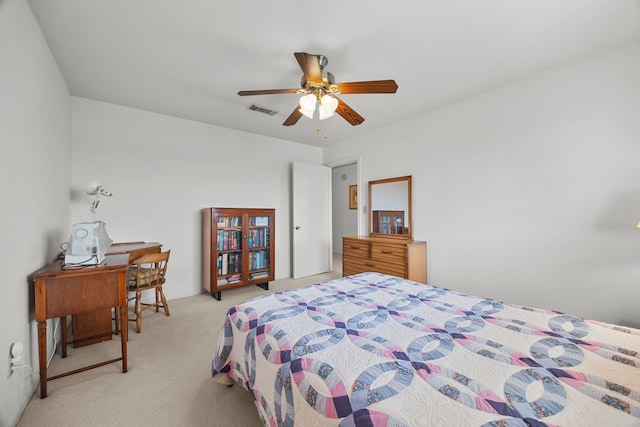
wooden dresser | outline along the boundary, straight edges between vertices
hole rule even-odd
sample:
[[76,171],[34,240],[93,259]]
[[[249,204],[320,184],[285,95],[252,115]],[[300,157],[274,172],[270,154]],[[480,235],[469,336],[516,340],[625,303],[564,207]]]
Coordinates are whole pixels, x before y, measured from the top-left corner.
[[371,271],[392,275],[427,284],[426,251],[426,242],[410,240],[386,238],[350,236],[343,238],[343,276],[352,275],[364,272]]

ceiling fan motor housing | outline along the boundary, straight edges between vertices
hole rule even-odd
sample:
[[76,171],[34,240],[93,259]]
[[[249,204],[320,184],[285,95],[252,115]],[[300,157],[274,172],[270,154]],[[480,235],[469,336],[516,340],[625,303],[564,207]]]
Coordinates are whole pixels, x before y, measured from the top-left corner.
[[325,69],[324,68],[328,63],[328,59],[326,56],[322,55],[315,55],[317,56],[319,65],[321,69]]

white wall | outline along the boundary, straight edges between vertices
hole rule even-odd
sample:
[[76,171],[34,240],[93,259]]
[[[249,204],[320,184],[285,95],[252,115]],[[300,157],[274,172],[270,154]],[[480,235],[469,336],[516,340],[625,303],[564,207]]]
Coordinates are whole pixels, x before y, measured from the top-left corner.
[[157,241],[172,252],[164,291],[169,299],[201,293],[201,207],[251,207],[276,209],[276,255],[275,278],[291,277],[290,229],[291,164],[294,160],[321,165],[322,153],[320,148],[273,139],[196,122],[72,96],[72,221],[77,222],[94,220],[89,210],[93,198],[84,194],[87,184],[94,179],[100,180],[114,195],[109,198],[101,198],[96,217],[106,222],[108,231],[113,241]]
[[342,253],[342,237],[346,235],[358,235],[357,222],[357,210],[349,209],[349,185],[357,185],[357,165],[354,163],[332,168],[332,227],[333,253]]
[[[636,45],[552,70],[448,106],[344,144],[337,144],[324,149],[324,163],[360,153],[362,181],[405,175],[413,175],[414,237],[428,242],[428,277],[431,284],[512,302],[555,309],[582,316],[640,327],[640,230],[634,229],[640,214],[640,48]],[[393,148],[386,142],[393,138]]]
[[38,382],[25,368],[10,375],[10,345],[15,342],[24,343],[24,362],[38,370],[38,357],[33,288],[30,279],[32,273],[54,260],[64,235],[68,232],[70,213],[69,199],[70,143],[69,92],[29,7],[24,0],[0,0],[0,180],[2,188],[2,201],[0,205],[0,270],[2,274],[0,324],[0,426],[11,426],[16,424]]

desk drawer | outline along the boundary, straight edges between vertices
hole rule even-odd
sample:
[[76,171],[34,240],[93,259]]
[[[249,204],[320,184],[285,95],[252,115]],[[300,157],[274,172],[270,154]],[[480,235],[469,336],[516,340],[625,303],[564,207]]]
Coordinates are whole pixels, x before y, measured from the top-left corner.
[[118,276],[112,273],[101,273],[67,278],[52,278],[46,280],[46,311],[48,318],[58,317],[64,315],[72,315],[92,311],[101,308],[109,308],[118,306]]

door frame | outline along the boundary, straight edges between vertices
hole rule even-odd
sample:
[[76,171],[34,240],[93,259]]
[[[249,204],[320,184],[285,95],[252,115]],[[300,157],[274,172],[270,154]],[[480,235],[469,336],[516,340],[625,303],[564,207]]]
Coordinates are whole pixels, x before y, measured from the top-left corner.
[[[324,166],[331,168],[339,167],[356,163],[356,184],[358,189],[357,194],[357,204],[358,208],[357,223],[357,230],[359,237],[367,234],[362,228],[364,223],[363,219],[363,215],[366,215],[367,211],[367,206],[363,204],[363,194],[361,182],[361,155],[355,155],[326,163]],[[330,238],[333,243],[333,234]]]

